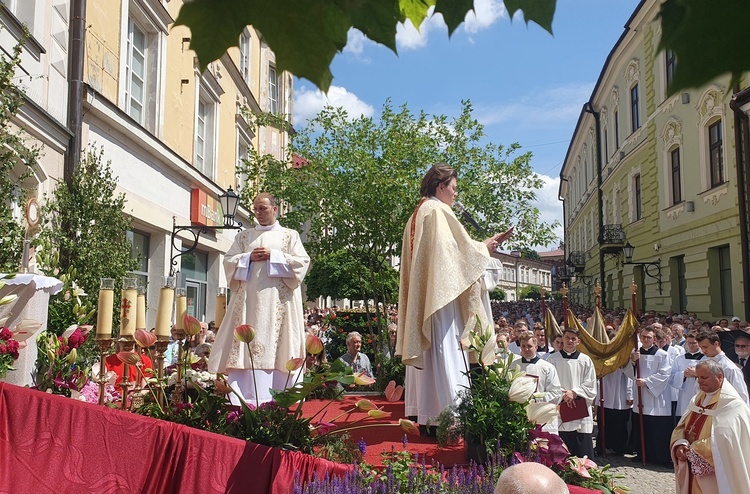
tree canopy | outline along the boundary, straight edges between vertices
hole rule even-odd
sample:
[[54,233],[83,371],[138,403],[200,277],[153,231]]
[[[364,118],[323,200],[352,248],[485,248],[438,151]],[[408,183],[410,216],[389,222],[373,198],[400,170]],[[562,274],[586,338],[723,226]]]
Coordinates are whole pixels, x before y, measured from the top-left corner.
[[[344,0],[319,0],[303,2],[292,0],[193,0],[183,3],[175,25],[186,25],[191,31],[190,47],[196,52],[201,72],[211,62],[221,57],[229,47],[238,45],[240,33],[247,25],[252,25],[262,33],[264,39],[276,55],[277,68],[309,80],[322,90],[327,91],[332,80],[330,65],[335,55],[344,49],[349,29],[356,28],[370,39],[396,52],[396,28],[408,19],[417,28],[432,9],[443,16],[450,36],[473,8],[474,0],[362,0],[355,2]],[[736,78],[750,69],[750,54],[744,49],[750,17],[750,3],[745,0],[665,0],[660,7],[661,37],[659,48],[672,50],[679,61],[670,91],[675,92],[688,87],[698,87],[720,75],[730,73]],[[558,0],[503,0],[511,19],[520,11],[526,23],[534,22],[552,34],[552,24]]]

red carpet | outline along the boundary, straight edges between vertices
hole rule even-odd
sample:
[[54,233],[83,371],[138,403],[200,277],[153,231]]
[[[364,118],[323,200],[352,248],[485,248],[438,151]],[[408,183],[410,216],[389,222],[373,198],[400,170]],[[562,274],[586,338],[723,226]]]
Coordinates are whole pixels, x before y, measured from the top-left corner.
[[[313,418],[313,423],[334,421],[338,428],[344,428],[348,426],[368,426],[359,429],[351,430],[350,435],[354,441],[364,440],[366,444],[365,461],[374,466],[383,466],[381,452],[400,451],[406,448],[409,452],[419,455],[420,459],[424,456],[427,464],[438,462],[448,468],[453,466],[466,464],[463,444],[442,449],[438,447],[435,438],[411,435],[406,436],[408,443],[404,445],[404,432],[398,425],[398,419],[405,418],[403,401],[389,402],[382,396],[372,396],[346,395],[343,401],[335,401],[329,405],[330,400],[312,400],[304,403],[303,410],[305,417],[311,417],[325,407],[325,410]],[[369,400],[383,411],[390,412],[390,416],[380,419],[367,418],[356,424],[353,423],[367,417],[367,412],[356,409],[355,404],[362,399]],[[354,408],[355,412],[335,418],[341,414]]]

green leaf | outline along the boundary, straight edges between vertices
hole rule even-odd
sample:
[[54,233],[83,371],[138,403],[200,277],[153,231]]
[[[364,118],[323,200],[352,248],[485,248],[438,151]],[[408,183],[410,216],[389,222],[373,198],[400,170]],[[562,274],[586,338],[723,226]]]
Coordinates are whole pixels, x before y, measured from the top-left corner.
[[449,37],[465,19],[468,12],[473,9],[474,0],[437,0],[435,7],[435,13],[441,13],[448,28]]
[[662,37],[658,49],[671,49],[675,54],[677,61],[673,82],[669,90],[670,94],[686,88],[702,86],[722,74],[731,73],[735,80],[745,71],[750,70],[750,52],[740,48],[747,43],[747,27],[750,23],[750,3],[745,0],[716,0],[709,2],[701,0],[666,0],[662,5],[659,15],[662,23]]
[[399,20],[409,19],[412,23],[417,30],[427,15],[428,8],[435,5],[435,0],[399,0],[400,10],[403,17]]
[[505,0],[504,3],[511,17],[512,18],[518,10],[522,10],[526,24],[532,21],[536,23],[547,31],[552,35],[552,21],[554,17],[556,6],[556,0]]

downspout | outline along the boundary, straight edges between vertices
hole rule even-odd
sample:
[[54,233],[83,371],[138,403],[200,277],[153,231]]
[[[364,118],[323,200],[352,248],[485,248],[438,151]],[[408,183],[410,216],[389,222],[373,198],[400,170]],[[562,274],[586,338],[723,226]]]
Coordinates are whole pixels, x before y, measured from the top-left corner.
[[745,112],[741,108],[742,102],[750,99],[750,88],[740,91],[737,85],[730,103],[730,108],[734,111],[735,121],[735,144],[739,215],[739,223],[741,240],[742,278],[745,314],[744,320],[750,320],[750,255],[748,226],[747,203],[746,195],[750,185],[747,181],[750,177],[744,172],[750,158],[750,120]]
[[75,172],[81,154],[82,142],[81,130],[82,126],[84,85],[83,76],[85,49],[86,7],[86,0],[71,0],[70,14],[68,57],[69,64],[68,81],[68,112],[67,125],[72,134],[64,158],[64,181],[69,185]]
[[604,232],[603,225],[603,204],[602,181],[601,133],[600,113],[595,111],[590,100],[583,107],[584,111],[592,114],[595,120],[596,131],[597,181],[597,187],[599,235],[598,236],[599,246],[598,250],[599,254],[599,276],[601,291],[601,305],[604,309],[607,307],[605,286],[604,253],[601,247]]
[[[563,266],[565,266],[567,262],[568,256],[568,251],[569,245],[567,235],[568,237],[567,225],[566,208],[566,204],[565,200],[562,196],[558,195],[558,200],[562,202],[563,212],[563,239],[564,249]],[[560,178],[561,186],[563,181],[567,182],[569,180],[563,176],[561,171]],[[558,289],[562,287],[561,283]],[[559,280],[559,274],[558,276],[558,282]]]

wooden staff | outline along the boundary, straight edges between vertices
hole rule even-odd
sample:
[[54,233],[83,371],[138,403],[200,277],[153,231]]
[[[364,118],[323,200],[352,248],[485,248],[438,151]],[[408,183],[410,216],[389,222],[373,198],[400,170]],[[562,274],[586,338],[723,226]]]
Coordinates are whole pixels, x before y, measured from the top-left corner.
[[[604,407],[604,395],[603,376],[599,380],[599,398],[600,422],[599,426],[601,431],[601,442],[600,453],[602,456],[606,456],[606,431]],[[596,301],[596,306],[601,312],[601,288],[597,279],[594,289]]]
[[567,294],[569,293],[569,289],[567,288],[565,283],[563,282],[562,287],[559,291],[563,298],[563,328],[567,330],[567,310],[568,312]]
[[[640,386],[637,386],[637,380],[640,379],[640,358],[635,361],[636,389],[637,387],[639,418],[639,431],[641,447],[641,456],[642,464],[646,466],[645,440],[644,435],[643,414],[642,391]],[[637,311],[636,294],[637,286],[633,280],[630,285],[632,308],[633,316],[636,317]],[[638,336],[637,331],[634,334],[634,351],[639,352],[638,343]]]
[[542,321],[544,318],[546,314],[546,309],[545,298],[546,290],[544,287],[540,287],[539,290],[540,295],[541,299]]

